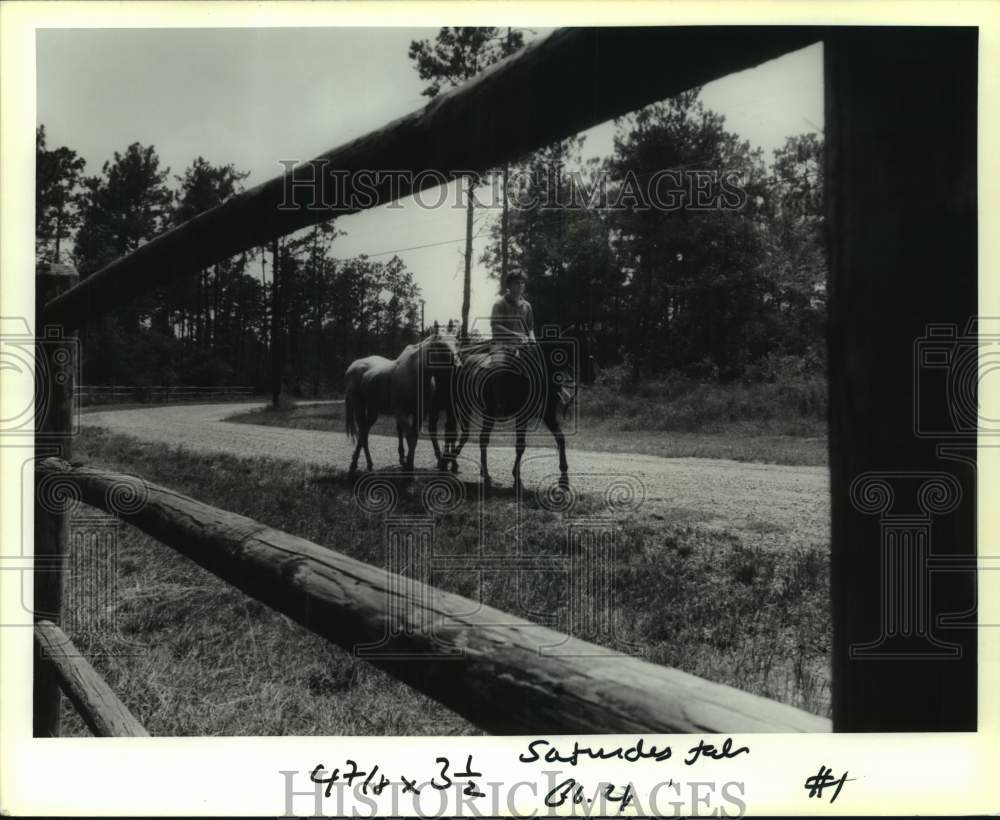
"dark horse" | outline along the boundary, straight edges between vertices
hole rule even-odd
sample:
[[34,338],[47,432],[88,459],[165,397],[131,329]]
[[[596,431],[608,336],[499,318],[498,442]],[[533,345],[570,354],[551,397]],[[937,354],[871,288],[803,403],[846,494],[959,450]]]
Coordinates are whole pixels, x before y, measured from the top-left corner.
[[[481,418],[479,439],[481,470],[484,486],[489,489],[492,482],[487,463],[487,451],[492,431],[497,421],[513,419],[515,428],[515,460],[512,472],[516,487],[520,483],[520,465],[526,445],[526,428],[533,419],[540,419],[554,436],[558,451],[561,486],[568,486],[565,438],[560,424],[575,396],[578,383],[591,384],[593,380],[592,362],[586,337],[576,338],[544,332],[538,344],[512,346],[484,343],[462,347],[462,367],[451,372],[450,380],[438,379],[429,416],[429,429],[432,439],[436,437],[437,419],[443,411],[446,417],[445,447],[438,463],[439,468],[458,472],[457,459],[468,439],[473,415]],[[462,431],[456,443],[455,437],[458,427]]]

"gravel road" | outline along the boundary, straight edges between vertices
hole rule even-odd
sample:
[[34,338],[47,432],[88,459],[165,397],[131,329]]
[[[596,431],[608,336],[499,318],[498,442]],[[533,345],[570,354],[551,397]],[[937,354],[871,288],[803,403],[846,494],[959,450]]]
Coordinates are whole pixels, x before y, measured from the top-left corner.
[[[574,449],[571,437],[567,445],[571,481],[576,491],[605,493],[614,484],[616,498],[634,499],[641,517],[733,532],[745,543],[775,550],[829,544],[829,472],[823,467],[770,465],[701,458],[667,458],[625,453],[587,452]],[[346,470],[353,447],[342,432],[327,432],[230,423],[222,419],[262,406],[256,402],[175,406],[82,414],[80,423],[149,442],[159,442],[197,452],[277,459]],[[559,472],[555,448],[531,448],[531,441],[522,463],[522,477],[529,491]],[[510,487],[514,448],[507,446],[490,446],[490,472],[496,482]],[[396,440],[390,437],[371,436],[370,447],[376,469],[396,465]],[[419,441],[416,453],[416,468],[432,468],[433,455],[429,442]],[[463,453],[478,459],[478,448],[473,437]],[[467,478],[475,474],[476,463],[463,463],[462,472]]]

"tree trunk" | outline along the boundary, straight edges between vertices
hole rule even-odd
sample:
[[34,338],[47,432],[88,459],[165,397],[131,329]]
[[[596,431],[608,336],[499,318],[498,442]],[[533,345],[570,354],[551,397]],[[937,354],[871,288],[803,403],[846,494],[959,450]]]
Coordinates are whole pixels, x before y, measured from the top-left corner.
[[505,164],[503,169],[502,186],[502,209],[501,232],[501,287],[505,283],[508,270],[509,217],[507,193],[507,189],[509,170],[509,164]]
[[60,262],[60,243],[62,226],[63,209],[61,205],[57,211],[55,238],[55,252],[52,260],[55,264]]
[[272,405],[275,409],[279,408],[281,389],[280,330],[279,264],[280,242],[279,238],[274,238],[272,245],[272,278],[271,333]]
[[644,360],[645,348],[648,341],[649,307],[652,289],[652,266],[647,264],[644,286],[644,292],[641,305],[638,306],[640,311],[640,319],[638,325],[637,341],[633,353],[632,381],[637,384],[641,374],[641,366]]
[[467,198],[466,239],[463,294],[460,337],[464,340],[468,338],[468,316],[470,307],[471,287],[472,241],[474,202],[474,189],[472,177],[468,179]]

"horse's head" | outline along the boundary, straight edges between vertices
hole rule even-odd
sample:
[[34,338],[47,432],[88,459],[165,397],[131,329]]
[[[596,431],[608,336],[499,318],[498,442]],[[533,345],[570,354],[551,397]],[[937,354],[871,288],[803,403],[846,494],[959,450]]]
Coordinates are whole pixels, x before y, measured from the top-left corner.
[[426,346],[427,362],[431,368],[460,368],[462,364],[459,341],[454,331],[454,321],[450,319],[444,331],[436,320],[431,332],[421,345]]
[[562,415],[566,415],[576,397],[580,383],[586,386],[592,385],[595,377],[590,335],[570,327],[563,332],[543,331],[543,338],[540,344],[545,353],[546,367],[550,388],[550,396],[557,402]]

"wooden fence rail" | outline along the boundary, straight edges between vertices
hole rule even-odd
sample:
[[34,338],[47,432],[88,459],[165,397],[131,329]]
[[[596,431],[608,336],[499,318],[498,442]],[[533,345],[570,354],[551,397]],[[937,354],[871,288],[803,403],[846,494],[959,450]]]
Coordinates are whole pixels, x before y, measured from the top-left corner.
[[[587,733],[661,732],[666,733],[829,732],[830,721],[773,701],[581,641],[462,597],[407,579],[401,584],[385,570],[137,478],[47,459],[39,463],[38,471],[63,487],[73,486],[82,502],[112,512],[242,590],[348,650],[381,642],[391,628],[396,636],[382,651],[363,657],[399,679],[434,698],[489,732],[509,734],[536,732]],[[540,654],[541,646],[559,646],[559,656]]]
[[94,735],[101,737],[149,737],[148,733],[91,665],[80,653],[61,629],[51,622],[43,620],[36,623],[34,636],[36,649],[40,658],[53,672],[60,686]]

